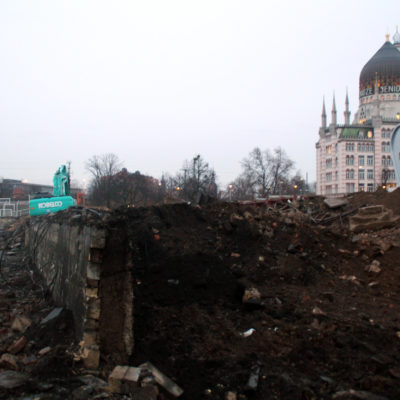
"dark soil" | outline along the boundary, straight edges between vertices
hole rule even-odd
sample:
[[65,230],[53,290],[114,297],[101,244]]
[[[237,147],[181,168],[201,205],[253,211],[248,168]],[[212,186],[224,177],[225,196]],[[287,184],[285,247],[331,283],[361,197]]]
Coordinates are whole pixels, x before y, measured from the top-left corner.
[[[358,193],[348,198],[349,204],[338,210],[329,210],[320,198],[309,198],[298,204],[255,207],[229,203],[216,203],[197,207],[184,204],[174,204],[144,208],[119,209],[106,218],[111,229],[123,229],[126,233],[126,244],[132,251],[132,262],[135,281],[134,320],[135,348],[130,364],[135,366],[148,360],[185,390],[182,399],[224,399],[228,392],[235,392],[238,399],[286,399],[290,400],[333,399],[357,399],[376,400],[400,398],[400,322],[399,309],[400,253],[399,226],[377,232],[370,232],[354,235],[348,231],[346,217],[318,225],[316,215],[332,217],[364,205],[382,204],[400,215],[400,190],[394,192]],[[29,371],[37,394],[39,382],[51,382],[54,398],[81,398],[71,394],[79,385],[74,376],[85,374],[72,360],[74,345],[66,322],[50,328],[47,335],[38,328],[31,327],[31,348],[23,351],[37,353],[42,347],[50,345],[53,349],[43,367],[37,361]],[[41,319],[52,307],[43,290],[29,283],[29,270],[1,288],[2,300],[12,303],[10,292],[19,286],[25,297],[29,291],[38,290],[34,302]],[[262,297],[256,304],[244,304],[242,299],[245,289],[256,288]],[[380,262],[381,273],[366,272],[365,268],[375,260]],[[16,390],[14,398],[23,398],[23,393]],[[242,334],[252,328],[254,333],[246,337]],[[104,371],[109,371],[115,365],[103,365]],[[63,321],[69,320],[66,312]]]
[[[119,216],[128,222],[131,240],[135,245],[134,260],[136,284],[135,297],[135,353],[131,365],[149,360],[184,388],[184,399],[223,399],[228,390],[256,399],[331,399],[335,393],[352,389],[382,395],[392,399],[400,399],[400,390],[398,384],[400,339],[397,333],[400,329],[398,284],[400,273],[396,261],[400,256],[400,248],[395,247],[383,254],[376,249],[353,243],[349,232],[333,233],[329,228],[313,226],[297,215],[268,209],[226,204],[218,204],[200,208],[183,205],[174,205],[135,210],[119,210]],[[241,303],[244,289],[253,287],[259,290],[263,301],[256,308]],[[382,271],[378,277],[363,270],[374,259],[380,260]],[[249,377],[259,368],[259,386],[253,391],[248,386]],[[357,196],[357,202],[372,204],[373,195]],[[389,204],[389,196],[396,197],[398,192],[376,198]],[[241,333],[251,328],[256,329],[250,337],[242,337]]]

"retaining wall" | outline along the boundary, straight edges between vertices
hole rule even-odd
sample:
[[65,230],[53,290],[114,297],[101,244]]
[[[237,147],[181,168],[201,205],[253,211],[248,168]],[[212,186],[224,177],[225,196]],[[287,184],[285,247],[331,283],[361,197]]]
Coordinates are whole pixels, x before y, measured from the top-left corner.
[[74,318],[76,337],[81,343],[82,355],[86,368],[96,369],[101,355],[112,362],[123,363],[127,361],[133,350],[133,290],[131,270],[125,255],[125,240],[123,232],[111,231],[105,226],[92,226],[74,221],[70,216],[61,218],[57,214],[57,219],[48,216],[31,218],[26,229],[26,244],[33,262],[49,289],[56,304],[72,311]]

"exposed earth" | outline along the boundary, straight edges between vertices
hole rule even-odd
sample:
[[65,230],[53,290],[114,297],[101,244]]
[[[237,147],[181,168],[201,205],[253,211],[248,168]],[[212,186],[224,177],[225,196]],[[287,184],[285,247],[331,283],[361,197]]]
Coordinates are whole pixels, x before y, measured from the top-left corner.
[[[362,206],[381,204],[400,216],[400,189],[393,192],[358,193],[348,197],[346,205],[329,209],[318,196],[294,203],[257,206],[217,202],[199,206],[173,204],[142,208],[119,209],[107,215],[110,229],[126,229],[134,246],[135,308],[134,320],[135,350],[130,365],[135,366],[148,360],[183,389],[182,399],[306,399],[357,399],[378,400],[400,398],[400,321],[399,317],[400,247],[400,222],[383,229],[352,234],[348,227],[348,218]],[[11,390],[0,386],[0,397],[14,399],[67,399],[124,398],[107,392],[94,383],[95,376],[106,381],[113,366],[103,359],[101,371],[85,371],[76,356],[77,346],[74,342],[69,313],[65,310],[52,322],[40,323],[55,306],[24,255],[23,238],[23,220],[2,229],[0,247],[3,251],[0,281],[0,354],[11,354],[15,363],[0,361],[0,371],[17,370],[26,381]],[[14,322],[17,315],[27,317],[32,324],[25,330],[16,330]],[[26,344],[14,354],[9,348],[24,335]]]

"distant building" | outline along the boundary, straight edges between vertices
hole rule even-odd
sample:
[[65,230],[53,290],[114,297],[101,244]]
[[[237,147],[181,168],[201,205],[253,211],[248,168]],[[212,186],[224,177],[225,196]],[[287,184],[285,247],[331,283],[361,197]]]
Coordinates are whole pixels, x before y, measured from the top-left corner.
[[[28,183],[21,180],[7,179],[0,179],[0,198],[10,198],[14,200],[27,200],[28,198],[36,193],[49,193],[51,196],[53,192],[53,186],[49,185],[36,184],[32,183]],[[83,190],[79,188],[71,188],[71,195],[75,197],[77,193]]]
[[365,65],[360,73],[359,84],[359,106],[352,123],[350,123],[350,115],[348,93],[345,99],[344,124],[338,124],[335,97],[333,99],[330,124],[328,124],[325,107],[325,100],[323,103],[319,139],[316,144],[317,172],[317,194],[324,195],[332,195],[362,191],[375,191],[379,186],[396,187],[395,173],[391,156],[390,145],[391,135],[394,129],[400,122],[400,35],[397,29],[391,43],[387,34],[385,43]]

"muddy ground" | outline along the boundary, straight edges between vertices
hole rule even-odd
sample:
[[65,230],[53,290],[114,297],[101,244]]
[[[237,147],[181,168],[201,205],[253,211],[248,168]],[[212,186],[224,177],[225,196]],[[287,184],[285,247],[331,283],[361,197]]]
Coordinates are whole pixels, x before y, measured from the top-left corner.
[[[107,217],[111,229],[126,229],[132,246],[135,284],[135,352],[130,364],[134,366],[149,360],[184,389],[184,399],[282,399],[400,399],[400,322],[399,318],[400,246],[400,224],[375,232],[350,233],[348,227],[348,214],[364,205],[382,204],[400,214],[400,190],[391,193],[382,192],[355,194],[348,198],[348,204],[331,210],[317,197],[290,205],[250,206],[228,203],[215,203],[199,206],[176,204],[136,209],[119,209]],[[81,377],[88,374],[74,358],[76,347],[66,311],[59,322],[46,330],[46,335],[37,327],[41,319],[55,307],[23,258],[23,246],[12,248],[18,241],[16,234],[13,241],[3,241],[4,254],[14,253],[3,258],[0,294],[2,321],[0,351],[5,354],[20,335],[10,328],[16,313],[27,315],[33,322],[26,333],[28,345],[15,355],[19,371],[27,375],[28,383],[12,390],[1,390],[0,394],[13,398],[118,398],[99,389],[83,389]],[[106,380],[112,366],[104,364],[96,377]],[[47,346],[52,349],[42,356],[38,353]],[[32,356],[31,364],[25,365],[23,359]],[[251,293],[247,301],[243,295]]]

